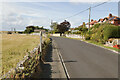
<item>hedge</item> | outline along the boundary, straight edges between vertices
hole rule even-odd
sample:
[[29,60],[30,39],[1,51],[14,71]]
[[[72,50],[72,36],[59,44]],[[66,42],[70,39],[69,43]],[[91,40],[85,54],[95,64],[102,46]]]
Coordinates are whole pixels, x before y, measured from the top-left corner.
[[105,41],[106,40],[108,40],[110,38],[120,38],[120,26],[110,25],[106,25],[104,29],[104,33],[103,33]]

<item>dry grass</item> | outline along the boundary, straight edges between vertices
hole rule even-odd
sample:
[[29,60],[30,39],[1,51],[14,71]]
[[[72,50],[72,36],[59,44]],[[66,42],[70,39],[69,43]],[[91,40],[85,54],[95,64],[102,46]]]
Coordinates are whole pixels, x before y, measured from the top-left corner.
[[10,69],[15,67],[18,62],[23,59],[23,58],[26,54],[27,52],[33,50],[33,48],[35,48],[39,43],[39,36],[29,35],[24,35],[10,34],[2,34],[2,74],[4,74],[10,70]]

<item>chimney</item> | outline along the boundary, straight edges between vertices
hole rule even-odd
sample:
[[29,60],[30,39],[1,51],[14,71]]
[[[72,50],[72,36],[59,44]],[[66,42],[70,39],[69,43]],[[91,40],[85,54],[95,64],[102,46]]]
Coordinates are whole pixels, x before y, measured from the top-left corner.
[[109,17],[112,17],[112,14],[110,12]]
[[91,23],[93,20],[94,19],[91,19]]

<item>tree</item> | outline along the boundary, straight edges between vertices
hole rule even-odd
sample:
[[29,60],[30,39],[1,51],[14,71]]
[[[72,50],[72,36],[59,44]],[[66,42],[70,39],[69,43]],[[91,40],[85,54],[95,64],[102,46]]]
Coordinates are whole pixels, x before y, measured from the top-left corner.
[[33,30],[35,29],[29,28],[25,30],[24,33],[28,33],[29,34],[35,31]]
[[25,31],[23,32],[29,34],[33,32],[35,31],[33,30],[43,30],[48,31],[48,29],[46,29],[42,26],[43,27],[35,26],[27,26]]
[[58,31],[57,28],[58,23],[56,22],[51,23],[51,27],[50,25],[51,29],[53,29],[54,31]]
[[68,21],[64,20],[66,21],[63,22],[58,25],[57,26],[58,32],[60,32],[60,37],[62,34],[63,33],[69,30],[69,29],[71,25]]

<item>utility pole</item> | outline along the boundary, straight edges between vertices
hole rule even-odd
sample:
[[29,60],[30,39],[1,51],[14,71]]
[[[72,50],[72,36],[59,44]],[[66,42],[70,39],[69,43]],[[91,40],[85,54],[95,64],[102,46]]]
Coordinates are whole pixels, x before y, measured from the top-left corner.
[[89,9],[89,31],[90,29],[90,23],[91,11],[91,6]]
[[[53,21],[52,19],[51,22],[51,26],[53,22]],[[51,29],[52,31],[52,28]]]

